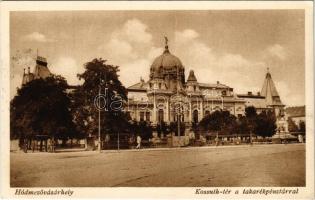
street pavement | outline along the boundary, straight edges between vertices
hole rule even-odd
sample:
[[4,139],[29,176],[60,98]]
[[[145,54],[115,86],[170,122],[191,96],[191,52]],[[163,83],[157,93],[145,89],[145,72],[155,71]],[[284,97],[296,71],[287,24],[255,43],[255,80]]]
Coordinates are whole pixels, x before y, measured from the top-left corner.
[[109,151],[96,152],[86,151],[81,151],[54,153],[32,153],[12,152],[10,156],[10,171],[11,187],[126,187],[199,187],[203,186],[208,187],[222,186],[231,187],[265,187],[270,186],[277,187],[284,186],[288,187],[299,186],[305,186],[305,144],[275,144],[271,145],[254,145],[207,147],[200,147],[165,149],[157,149]]

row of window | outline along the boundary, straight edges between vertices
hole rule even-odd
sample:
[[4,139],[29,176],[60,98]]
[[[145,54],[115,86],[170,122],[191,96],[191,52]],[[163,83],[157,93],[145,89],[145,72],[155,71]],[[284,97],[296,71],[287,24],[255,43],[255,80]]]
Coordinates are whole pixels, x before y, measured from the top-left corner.
[[[225,90],[221,92],[222,96],[226,96],[227,94],[227,93]],[[161,90],[162,85],[160,82],[158,85],[159,90],[160,88]],[[195,84],[193,87],[194,92],[195,91],[196,91],[197,88]],[[152,83],[150,83],[149,86],[151,89],[153,87]]]
[[145,121],[143,120],[150,121],[150,112],[140,112],[140,121]]
[[[150,112],[140,112],[140,121],[150,121]],[[164,113],[163,109],[159,109],[158,111],[157,120],[160,124],[163,120],[164,122]],[[198,110],[194,110],[193,113],[192,119],[193,117],[193,122],[197,123],[199,122],[198,115]],[[210,111],[208,110],[206,110],[205,113],[205,115],[210,115]],[[181,117],[181,121],[184,121],[184,115],[180,115],[183,117]],[[177,121],[176,115],[174,115],[174,119],[172,120]],[[239,114],[238,113],[238,117],[240,117],[243,115]]]

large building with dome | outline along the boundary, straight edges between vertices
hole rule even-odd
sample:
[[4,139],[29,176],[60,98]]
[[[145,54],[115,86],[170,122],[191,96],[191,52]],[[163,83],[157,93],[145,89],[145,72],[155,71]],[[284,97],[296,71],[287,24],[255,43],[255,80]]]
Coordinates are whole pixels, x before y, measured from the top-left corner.
[[[278,132],[286,133],[288,130],[287,120],[284,111],[285,106],[282,102],[268,70],[261,91],[255,94],[251,92],[244,94],[238,94],[234,93],[233,88],[218,81],[214,83],[201,83],[195,75],[193,70],[190,71],[186,81],[185,76],[185,67],[179,58],[171,54],[166,40],[164,52],[154,60],[150,68],[150,74],[146,82],[141,77],[139,82],[127,88],[128,94],[127,110],[134,121],[149,121],[154,128],[163,122],[169,124],[172,122],[184,122],[186,127],[184,136],[188,136],[191,132],[190,129],[193,123],[197,123],[205,116],[216,110],[225,110],[236,116],[240,116],[245,114],[245,108],[248,106],[254,106],[258,113],[264,110],[272,110],[276,113]],[[37,56],[35,70],[31,73],[29,68],[26,74],[24,69],[22,85],[32,80],[40,78],[45,78],[51,75],[45,58]]]
[[206,115],[216,110],[226,110],[236,116],[244,115],[246,106],[255,106],[258,112],[268,109],[273,109],[277,115],[277,119],[278,130],[284,132],[288,130],[286,125],[283,112],[285,105],[282,104],[280,97],[272,80],[271,75],[268,70],[261,92],[254,94],[250,92],[246,94],[235,94],[232,87],[226,85],[218,81],[214,83],[201,83],[195,75],[193,70],[190,71],[186,81],[185,76],[185,67],[181,60],[170,52],[166,39],[164,52],[154,60],[150,68],[149,81],[144,81],[141,77],[139,82],[127,88],[128,90],[128,110],[132,119],[138,121],[149,121],[154,126],[163,122],[167,123],[176,122],[178,118],[190,128],[193,122],[197,123]]

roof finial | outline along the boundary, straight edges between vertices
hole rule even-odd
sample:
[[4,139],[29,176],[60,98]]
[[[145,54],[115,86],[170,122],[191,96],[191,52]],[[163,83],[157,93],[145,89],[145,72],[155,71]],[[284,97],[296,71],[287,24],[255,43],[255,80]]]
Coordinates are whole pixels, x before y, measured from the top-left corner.
[[165,46],[168,46],[168,40],[167,36],[164,36],[165,40]]
[[267,67],[267,73],[269,73],[269,67]]
[[168,40],[167,36],[164,36],[165,42],[165,49],[164,53],[168,53],[169,52],[168,47]]

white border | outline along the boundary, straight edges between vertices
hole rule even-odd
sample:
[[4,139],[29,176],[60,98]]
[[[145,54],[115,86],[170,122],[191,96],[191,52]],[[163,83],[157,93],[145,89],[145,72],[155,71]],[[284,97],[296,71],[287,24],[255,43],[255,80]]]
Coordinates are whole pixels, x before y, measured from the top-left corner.
[[[107,2],[81,2],[1,2],[1,50],[0,76],[1,106],[0,120],[1,164],[1,172],[0,176],[1,182],[1,195],[10,198],[18,198],[18,196],[14,196],[15,189],[9,186],[10,153],[9,150],[9,109],[10,93],[9,80],[9,11],[40,11],[63,10],[217,10],[274,9],[305,9],[305,61],[306,67],[305,72],[306,86],[305,90],[306,100],[306,128],[307,126],[306,163],[307,170],[306,177],[306,187],[299,187],[299,195],[294,196],[284,195],[253,195],[249,196],[240,194],[236,196],[216,195],[195,195],[195,188],[183,188],[179,187],[173,188],[153,188],[149,187],[143,188],[132,188],[128,187],[120,188],[70,188],[75,191],[74,198],[91,198],[95,197],[110,198],[184,198],[188,199],[211,198],[229,199],[233,198],[242,199],[251,198],[260,199],[313,199],[314,195],[314,112],[313,55],[313,2],[289,2],[285,1],[277,2],[249,2],[245,1],[237,2],[186,2]],[[38,198],[46,198],[43,196],[38,196]],[[35,198],[30,196],[29,198]]]

